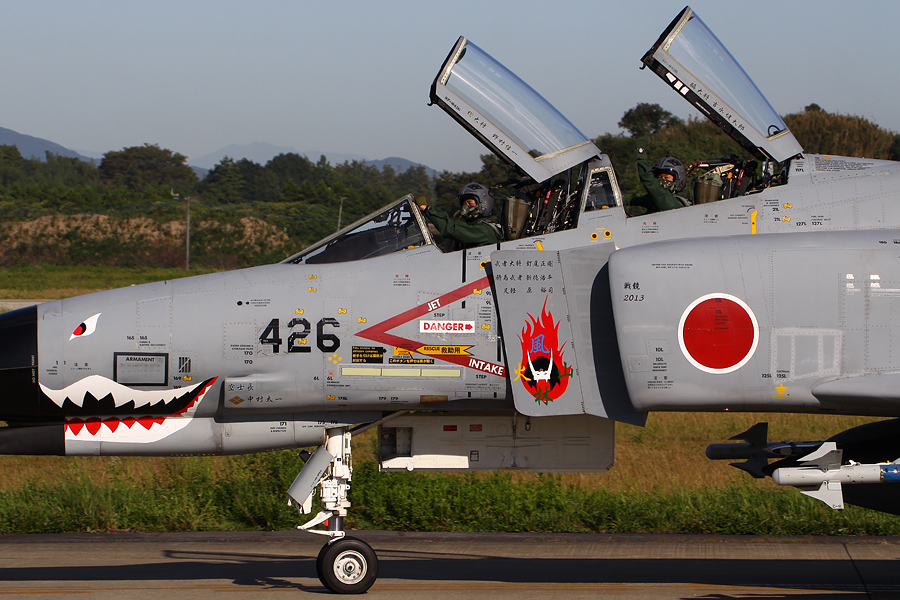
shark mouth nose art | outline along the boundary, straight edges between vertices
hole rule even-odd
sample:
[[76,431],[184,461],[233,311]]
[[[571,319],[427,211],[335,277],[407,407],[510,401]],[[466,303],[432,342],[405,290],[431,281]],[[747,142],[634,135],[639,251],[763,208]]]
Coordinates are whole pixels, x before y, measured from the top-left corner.
[[[189,424],[194,410],[215,382],[215,377],[189,387],[157,391],[145,391],[132,389],[95,374],[60,390],[54,390],[41,386],[43,391],[56,405],[66,408],[67,417],[64,423],[66,440],[87,440],[100,437],[106,441],[145,443],[157,441],[182,429]],[[83,416],[74,416],[70,409],[77,406],[87,410]],[[108,408],[111,404],[116,406],[113,416]]]
[[91,375],[59,390],[55,390],[41,384],[41,391],[58,409],[60,416],[74,417],[81,416],[126,416],[133,417],[137,414],[145,415],[149,417],[164,417],[181,415],[188,411],[206,392],[217,378],[212,378],[191,386],[181,388],[161,390],[135,390],[99,375]]

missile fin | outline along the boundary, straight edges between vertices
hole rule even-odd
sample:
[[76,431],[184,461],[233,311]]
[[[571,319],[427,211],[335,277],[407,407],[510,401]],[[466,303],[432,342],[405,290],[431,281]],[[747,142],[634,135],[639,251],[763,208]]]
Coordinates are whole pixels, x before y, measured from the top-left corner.
[[756,478],[760,479],[765,477],[763,470],[768,464],[768,458],[765,456],[764,449],[768,441],[768,422],[761,422],[754,425],[747,430],[730,438],[732,440],[741,440],[747,442],[748,448],[747,450],[749,459],[742,463],[736,462],[730,463],[730,466],[743,470]]
[[833,509],[843,509],[844,505],[841,484],[839,481],[823,481],[820,485],[818,489],[814,490],[802,491],[802,493],[816,499],[820,500]]
[[808,455],[798,460],[806,465],[811,466],[816,466],[822,469],[823,471],[836,470],[840,468],[842,460],[843,450],[838,450],[835,442],[824,442],[819,448]]

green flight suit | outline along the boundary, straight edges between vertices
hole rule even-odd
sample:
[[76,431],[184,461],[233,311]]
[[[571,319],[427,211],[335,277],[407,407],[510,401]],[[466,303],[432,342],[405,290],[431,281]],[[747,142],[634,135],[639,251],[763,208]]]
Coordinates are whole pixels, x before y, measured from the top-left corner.
[[645,158],[639,158],[637,164],[639,178],[648,194],[631,199],[626,206],[626,213],[630,216],[635,216],[683,207],[683,204],[675,194],[662,185],[658,177],[654,174],[652,164]]
[[472,247],[495,244],[503,240],[502,228],[496,216],[480,217],[472,221],[462,219],[458,210],[452,217],[446,213],[427,209],[424,213],[426,218],[431,222],[442,236],[454,240],[459,243],[461,247]]

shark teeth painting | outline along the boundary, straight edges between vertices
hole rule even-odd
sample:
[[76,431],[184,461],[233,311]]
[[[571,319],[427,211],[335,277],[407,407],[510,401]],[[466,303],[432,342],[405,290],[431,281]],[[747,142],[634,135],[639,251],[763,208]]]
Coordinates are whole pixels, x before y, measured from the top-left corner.
[[159,416],[170,415],[182,412],[202,395],[216,378],[210,379],[193,385],[180,388],[160,390],[136,390],[99,375],[92,375],[56,391],[42,384],[40,388],[44,395],[59,409],[59,413],[66,416],[127,415],[141,414],[151,416]]

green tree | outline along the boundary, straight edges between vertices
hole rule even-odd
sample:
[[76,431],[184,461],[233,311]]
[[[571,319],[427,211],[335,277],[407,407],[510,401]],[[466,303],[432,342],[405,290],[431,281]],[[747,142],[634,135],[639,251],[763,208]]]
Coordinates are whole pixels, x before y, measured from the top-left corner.
[[143,191],[149,184],[162,188],[170,187],[182,192],[191,192],[197,181],[197,177],[193,170],[186,162],[187,157],[179,153],[175,153],[170,150],[161,148],[155,144],[146,144],[105,153],[98,170],[102,179],[112,185],[125,187],[134,191]]
[[815,104],[810,104],[800,113],[785,115],[783,119],[806,152],[812,153],[894,160],[900,159],[900,142],[896,133],[882,128],[863,117],[830,113]]
[[410,167],[401,173],[397,174],[392,191],[392,196],[399,197],[411,193],[418,197],[424,197],[428,203],[434,200],[434,196],[432,179],[428,174],[427,170],[424,166],[420,165],[414,167]]
[[659,104],[639,103],[636,106],[626,111],[617,125],[627,131],[632,138],[654,135],[665,127],[680,124],[680,119],[664,109]]
[[235,204],[245,201],[242,191],[243,180],[234,160],[226,156],[207,174],[198,189],[205,199],[221,204]]
[[24,170],[25,160],[15,145],[0,145],[0,185],[5,187],[17,182],[21,182],[24,178]]
[[24,160],[16,145],[0,145],[0,165],[9,166],[21,167]]
[[278,177],[270,170],[263,166],[244,158],[236,162],[234,166],[241,179],[241,192],[245,200],[251,202],[277,202],[279,193],[279,184]]
[[305,156],[294,153],[283,153],[274,157],[267,163],[265,168],[276,175],[278,179],[282,184],[290,178],[297,182],[311,179],[316,180],[322,177],[322,168],[316,165]]
[[76,158],[62,156],[47,152],[44,161],[35,163],[35,181],[40,184],[58,186],[95,186],[99,183],[98,168],[91,162],[86,162]]

